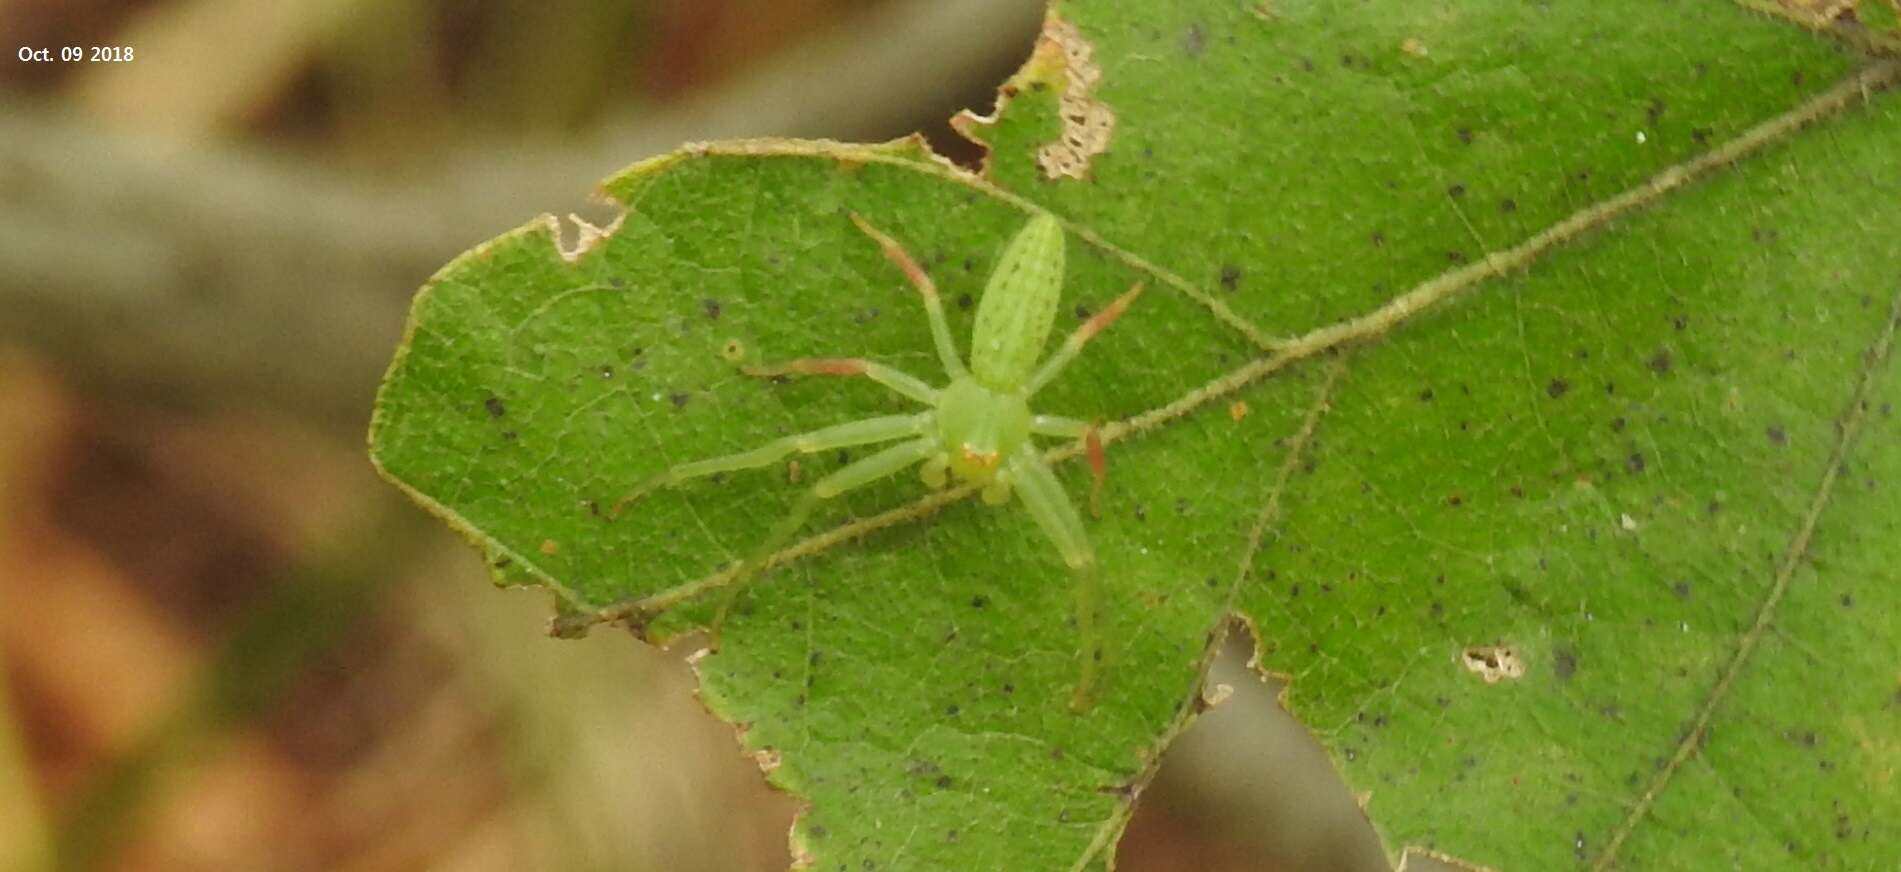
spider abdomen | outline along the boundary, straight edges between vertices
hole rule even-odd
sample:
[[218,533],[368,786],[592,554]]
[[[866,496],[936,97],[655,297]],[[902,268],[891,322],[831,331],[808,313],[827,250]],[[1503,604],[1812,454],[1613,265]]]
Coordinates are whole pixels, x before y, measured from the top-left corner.
[[1062,226],[1046,212],[1035,215],[1006,246],[984,290],[976,316],[970,352],[971,371],[983,384],[1008,391],[1023,386],[1041,357],[1059,305],[1065,262],[1065,244]]

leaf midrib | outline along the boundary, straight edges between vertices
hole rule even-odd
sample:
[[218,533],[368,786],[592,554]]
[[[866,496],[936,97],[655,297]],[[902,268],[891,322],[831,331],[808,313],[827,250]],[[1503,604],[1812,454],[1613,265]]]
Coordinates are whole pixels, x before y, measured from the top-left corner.
[[[1427,279],[1375,309],[1289,338],[1277,338],[1233,314],[1201,288],[1104,238],[1092,229],[1057,216],[1066,230],[1134,270],[1143,271],[1210,308],[1214,318],[1269,352],[1178,396],[1175,400],[1103,426],[1099,434],[1105,446],[1159,429],[1296,362],[1346,345],[1378,338],[1481,283],[1528,267],[1552,250],[1741,159],[1780,142],[1801,129],[1901,81],[1901,60],[1878,61],[1799,105],[1687,161],[1665,167],[1637,185],[1582,209],[1504,251],[1489,252],[1465,265]],[[657,171],[687,156],[842,157],[925,173],[965,186],[1030,213],[1043,207],[951,164],[906,158],[875,147],[848,147],[835,143],[777,139],[731,141],[696,145],[644,165],[637,171]],[[920,519],[976,493],[978,488],[966,485],[935,492],[872,517],[849,521],[786,546],[766,559],[766,567],[782,566],[898,523]],[[731,568],[661,591],[574,615],[563,623],[563,631],[579,631],[594,624],[653,615],[731,581]],[[1050,450],[1044,457],[1053,464],[1081,456],[1082,447],[1069,444]],[[560,588],[559,583],[529,560],[524,568]]]

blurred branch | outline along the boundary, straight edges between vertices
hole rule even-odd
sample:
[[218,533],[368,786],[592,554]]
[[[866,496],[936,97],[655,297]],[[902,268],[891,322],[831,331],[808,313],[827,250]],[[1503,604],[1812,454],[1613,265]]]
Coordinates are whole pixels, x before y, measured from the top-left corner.
[[47,862],[45,821],[21,741],[14,705],[5,670],[0,670],[0,868],[26,871],[45,868]]
[[127,837],[186,761],[207,757],[233,725],[248,722],[285,694],[317,655],[343,642],[400,574],[399,569],[431,540],[422,534],[432,526],[428,517],[408,509],[393,495],[375,498],[356,528],[307,555],[271,583],[269,595],[244,618],[196,680],[197,684],[180,705],[138,741],[110,761],[73,799],[53,835],[54,867],[61,869],[98,868],[124,846]]
[[235,147],[197,148],[107,133],[55,113],[10,107],[0,124],[0,313],[0,340],[20,340],[106,388],[147,392],[176,401],[256,399],[347,426],[359,427],[400,330],[409,294],[453,254],[541,212],[582,208],[582,193],[616,168],[690,140],[761,134],[882,140],[964,106],[976,79],[983,93],[1025,56],[1042,11],[1036,0],[911,0],[885,5],[770,62],[724,90],[646,121],[619,121],[587,135],[543,142],[475,145],[434,162],[430,176],[396,181],[350,177]]

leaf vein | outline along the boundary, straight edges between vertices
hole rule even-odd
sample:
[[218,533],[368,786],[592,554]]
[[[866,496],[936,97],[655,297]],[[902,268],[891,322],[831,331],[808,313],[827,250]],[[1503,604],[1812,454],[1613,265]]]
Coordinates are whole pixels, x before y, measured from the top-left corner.
[[1685,734],[1662,769],[1655,774],[1629,814],[1614,831],[1592,866],[1595,871],[1609,868],[1626,842],[1646,817],[1661,792],[1671,783],[1673,777],[1702,745],[1717,709],[1748,663],[1751,655],[1771,626],[1778,606],[1787,592],[1797,568],[1807,555],[1817,524],[1830,499],[1853,442],[1866,417],[1867,405],[1879,376],[1889,361],[1897,328],[1901,328],[1901,292],[1892,299],[1889,318],[1867,354],[1857,382],[1838,421],[1836,442],[1814,493],[1792,539],[1779,560],[1771,586],[1758,608],[1753,622],[1738,639],[1734,653],[1697,711],[1690,730]]

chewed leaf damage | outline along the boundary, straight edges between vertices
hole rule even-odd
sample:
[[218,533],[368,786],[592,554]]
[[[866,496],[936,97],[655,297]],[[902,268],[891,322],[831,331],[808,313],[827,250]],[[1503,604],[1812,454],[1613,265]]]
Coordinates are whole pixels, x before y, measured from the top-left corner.
[[978,134],[977,126],[994,124],[1011,97],[1027,89],[1054,87],[1060,92],[1058,107],[1062,127],[1058,139],[1042,144],[1036,151],[1036,163],[1047,179],[1071,178],[1079,180],[1087,178],[1094,158],[1107,150],[1117,119],[1112,109],[1095,96],[1103,71],[1093,58],[1094,47],[1074,25],[1051,13],[1047,18],[1029,61],[1001,88],[996,112],[986,116],[963,111],[951,121],[953,128],[975,143],[984,144],[984,137]]

